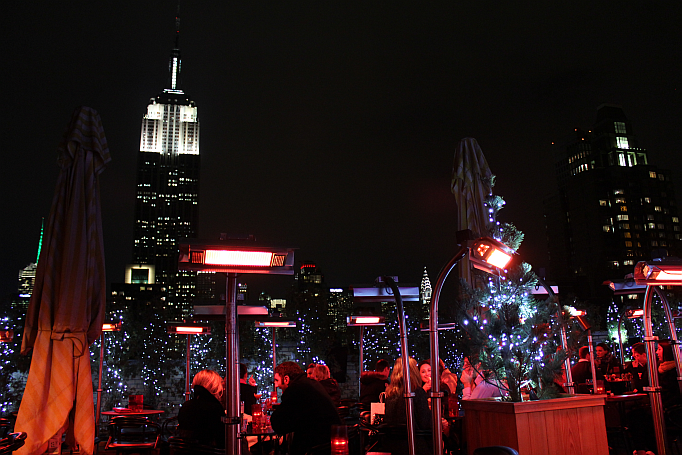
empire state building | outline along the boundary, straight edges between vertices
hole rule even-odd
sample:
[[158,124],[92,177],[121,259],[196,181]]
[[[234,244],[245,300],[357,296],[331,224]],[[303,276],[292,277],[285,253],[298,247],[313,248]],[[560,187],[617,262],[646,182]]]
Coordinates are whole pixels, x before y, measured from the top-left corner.
[[156,283],[164,286],[167,293],[169,306],[186,313],[194,293],[195,275],[177,271],[177,240],[183,238],[195,238],[197,231],[200,159],[199,151],[200,125],[195,104],[181,88],[181,62],[179,44],[179,13],[176,19],[175,45],[170,55],[167,88],[150,100],[142,120],[137,172],[137,183],[132,267],[127,272],[126,281],[132,283]]

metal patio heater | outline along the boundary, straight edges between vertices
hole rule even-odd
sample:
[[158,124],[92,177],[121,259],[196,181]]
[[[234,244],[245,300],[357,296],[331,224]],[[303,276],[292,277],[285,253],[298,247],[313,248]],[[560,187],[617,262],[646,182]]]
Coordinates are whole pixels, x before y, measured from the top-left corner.
[[104,350],[105,332],[120,331],[122,324],[120,321],[116,323],[102,323],[102,332],[100,338],[100,347],[99,364],[98,377],[97,400],[97,409],[95,425],[96,433],[99,436],[99,427],[101,416],[102,381],[103,364]]
[[225,422],[225,445],[226,455],[241,455],[241,445],[238,440],[238,431],[240,422],[239,395],[239,359],[237,306],[236,302],[237,288],[236,274],[263,274],[294,275],[294,249],[270,247],[259,245],[252,239],[244,240],[222,240],[218,241],[188,239],[178,242],[179,249],[178,270],[227,273],[225,307],[226,364],[226,383],[227,405]]
[[[632,275],[627,275],[625,280],[604,281],[602,284],[608,286],[613,292],[614,296],[644,294],[646,291],[646,285],[640,285],[636,284]],[[618,332],[619,352],[621,360],[624,362],[625,358],[622,341],[621,329],[623,318],[626,317],[631,319],[643,316],[643,309],[628,309],[621,314],[618,321]]]
[[408,444],[409,454],[414,455],[415,451],[414,438],[414,424],[412,411],[414,394],[411,389],[410,378],[409,355],[407,343],[407,333],[405,323],[405,317],[403,307],[403,300],[408,301],[418,301],[419,297],[419,287],[399,287],[397,284],[397,278],[385,276],[379,279],[377,285],[365,288],[359,287],[353,287],[354,301],[359,302],[386,302],[395,301],[397,308],[400,336],[401,356],[403,367],[403,378],[405,385],[405,395]]
[[211,335],[211,330],[210,325],[189,323],[168,324],[168,333],[172,334],[187,335],[186,346],[186,367],[185,390],[185,399],[187,402],[190,398],[191,393],[190,389],[191,375],[190,361],[191,341],[192,335]]
[[347,317],[347,327],[357,326],[360,327],[359,340],[359,360],[358,391],[358,396],[360,399],[361,388],[361,384],[360,380],[362,372],[364,368],[364,345],[363,341],[364,333],[364,327],[381,326],[385,325],[385,316],[365,315],[352,315]]
[[438,306],[440,294],[444,283],[452,269],[465,257],[469,257],[471,265],[478,269],[490,273],[497,274],[501,273],[510,261],[515,252],[500,242],[491,238],[484,237],[473,241],[467,241],[447,264],[440,270],[432,295],[429,324],[430,346],[432,379],[431,392],[431,406],[433,426],[433,454],[439,454],[443,452],[442,441],[441,400],[444,394],[440,390],[439,353],[438,338]]
[[676,366],[678,381],[681,380],[682,366],[680,362],[680,354],[673,316],[669,303],[659,286],[665,285],[672,286],[682,286],[682,259],[665,258],[660,260],[644,261],[635,264],[634,277],[636,284],[646,286],[643,309],[644,340],[647,354],[647,367],[650,387],[644,389],[649,393],[657,446],[659,455],[666,455],[667,451],[665,423],[661,394],[656,366],[657,358],[653,345],[659,338],[653,336],[652,319],[653,294],[657,294],[663,306],[668,323]]
[[[272,352],[273,374],[274,378],[274,372],[277,365],[276,360],[276,330],[279,328],[296,328],[297,324],[296,320],[287,318],[275,317],[269,317],[256,320],[255,323],[255,327],[262,328],[272,328]],[[277,389],[273,381],[273,390],[276,394]]]

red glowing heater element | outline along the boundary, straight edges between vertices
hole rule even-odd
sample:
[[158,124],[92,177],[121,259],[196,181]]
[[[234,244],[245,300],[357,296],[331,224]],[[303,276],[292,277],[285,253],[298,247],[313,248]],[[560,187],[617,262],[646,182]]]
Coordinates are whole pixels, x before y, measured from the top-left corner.
[[4,331],[0,331],[0,342],[10,342],[13,340],[14,332],[13,330],[2,330]]
[[638,318],[642,317],[644,314],[644,310],[642,309],[631,309],[626,312],[626,316],[631,319]]
[[179,243],[180,252],[178,266],[181,270],[239,273],[276,274],[292,275],[293,271],[294,258],[293,249],[258,246],[252,241],[206,241],[187,239]]
[[195,335],[205,334],[206,335],[210,335],[211,331],[209,325],[189,324],[185,324],[181,325],[168,325],[168,333],[174,334]]
[[255,321],[255,326],[260,328],[269,327],[279,328],[284,327],[289,327],[293,328],[297,327],[296,321],[292,320],[283,320],[279,321]]
[[504,269],[511,260],[515,252],[502,243],[491,238],[485,237],[475,241],[470,251],[470,259],[473,265],[478,269],[488,272],[492,269]]
[[584,310],[578,310],[574,308],[571,308],[570,311],[570,315],[573,317],[581,316],[585,316],[586,315],[586,311]]
[[102,331],[105,332],[120,331],[121,329],[121,322],[117,322],[119,323],[103,323],[102,326]]
[[647,262],[643,261],[636,264],[634,272],[634,276],[635,282],[639,285],[682,285],[682,262],[678,259],[665,259],[667,260]]
[[355,316],[347,316],[347,326],[385,326],[385,316],[353,315]]

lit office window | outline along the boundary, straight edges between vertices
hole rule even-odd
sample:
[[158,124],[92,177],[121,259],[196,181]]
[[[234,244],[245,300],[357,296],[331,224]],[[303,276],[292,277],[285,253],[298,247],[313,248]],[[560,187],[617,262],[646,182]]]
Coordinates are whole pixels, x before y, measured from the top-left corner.
[[617,139],[617,147],[620,149],[629,149],[628,139],[625,137],[618,136],[616,139]]

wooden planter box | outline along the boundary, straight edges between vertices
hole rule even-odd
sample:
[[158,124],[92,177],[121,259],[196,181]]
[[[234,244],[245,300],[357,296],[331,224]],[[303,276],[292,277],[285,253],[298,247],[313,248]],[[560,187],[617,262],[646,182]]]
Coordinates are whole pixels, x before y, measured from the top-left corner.
[[609,455],[603,408],[605,401],[605,395],[574,395],[561,398],[546,400],[519,402],[503,402],[496,399],[463,400],[462,404],[465,412],[464,422],[468,454],[472,455],[474,448],[498,445],[506,446],[516,449],[520,455]]

